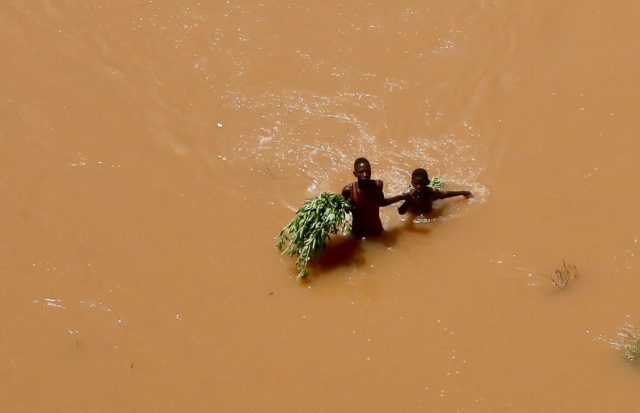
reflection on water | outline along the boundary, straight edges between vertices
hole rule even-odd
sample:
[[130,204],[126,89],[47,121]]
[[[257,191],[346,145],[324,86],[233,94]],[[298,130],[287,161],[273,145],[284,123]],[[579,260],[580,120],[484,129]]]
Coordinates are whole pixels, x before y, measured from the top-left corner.
[[348,266],[361,267],[366,263],[361,240],[355,238],[350,236],[344,237],[335,237],[328,242],[325,253],[316,260],[311,263],[311,267],[314,273],[322,275],[326,274],[339,267],[344,266]]

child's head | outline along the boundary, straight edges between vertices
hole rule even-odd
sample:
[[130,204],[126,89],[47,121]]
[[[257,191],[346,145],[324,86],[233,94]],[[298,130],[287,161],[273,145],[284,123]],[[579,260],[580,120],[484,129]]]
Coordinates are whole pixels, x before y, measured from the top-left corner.
[[423,168],[419,168],[412,171],[411,182],[412,186],[417,190],[420,190],[427,187],[430,182],[427,171]]
[[369,161],[365,158],[359,158],[355,160],[354,165],[353,175],[357,178],[359,182],[366,181],[370,180],[371,174],[371,167]]

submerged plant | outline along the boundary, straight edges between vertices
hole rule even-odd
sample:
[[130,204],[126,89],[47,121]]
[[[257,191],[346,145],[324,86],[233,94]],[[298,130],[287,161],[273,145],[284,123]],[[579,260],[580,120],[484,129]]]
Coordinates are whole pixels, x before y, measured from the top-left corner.
[[298,271],[297,279],[303,279],[308,275],[307,265],[310,260],[318,257],[322,254],[331,235],[341,232],[346,234],[351,231],[350,216],[351,205],[348,200],[341,195],[329,193],[323,193],[315,197],[306,200],[301,208],[297,210],[293,219],[282,229],[277,238],[276,247],[284,254],[291,256],[298,255],[295,265]]
[[555,275],[549,276],[552,282],[556,288],[563,288],[567,286],[570,281],[576,279],[578,275],[576,266],[571,264],[567,264],[563,258],[563,266],[555,271]]
[[629,323],[627,323],[622,327],[620,328],[617,335],[617,339],[611,340],[611,344],[615,350],[621,351],[624,357],[633,362],[640,359],[640,329],[635,327]]
[[439,177],[435,177],[431,179],[429,185],[428,183],[428,187],[430,187],[434,189],[442,189],[444,186],[444,182]]

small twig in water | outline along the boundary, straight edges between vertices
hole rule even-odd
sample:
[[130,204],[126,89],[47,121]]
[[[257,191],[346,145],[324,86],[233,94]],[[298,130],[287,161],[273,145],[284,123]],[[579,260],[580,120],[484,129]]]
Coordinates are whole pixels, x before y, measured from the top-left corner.
[[556,288],[563,288],[567,286],[570,281],[576,279],[578,275],[576,266],[571,264],[567,264],[563,258],[563,263],[562,268],[556,269],[555,274],[549,277]]

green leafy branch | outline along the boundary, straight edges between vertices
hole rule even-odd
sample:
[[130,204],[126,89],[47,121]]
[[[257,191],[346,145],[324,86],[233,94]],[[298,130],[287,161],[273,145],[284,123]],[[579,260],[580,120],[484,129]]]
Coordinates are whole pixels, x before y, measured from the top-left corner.
[[442,189],[444,186],[444,182],[439,177],[435,177],[431,179],[429,185],[428,183],[428,187],[430,187],[434,189]]
[[295,264],[298,271],[297,279],[303,279],[308,275],[307,265],[310,260],[318,257],[322,254],[331,235],[341,232],[346,234],[351,231],[350,218],[351,205],[348,200],[341,195],[329,193],[323,193],[315,197],[306,200],[301,208],[297,210],[293,219],[282,229],[277,238],[276,247],[284,254],[291,256],[298,256]]

